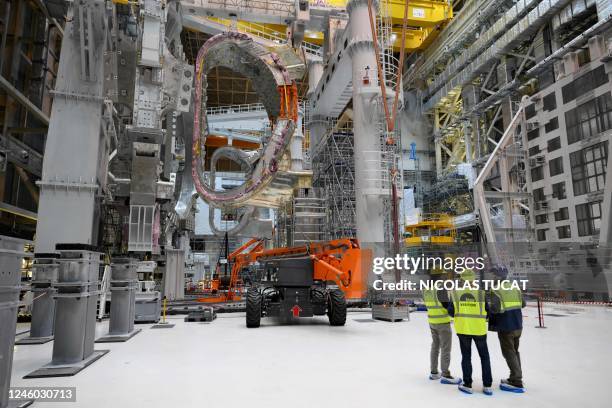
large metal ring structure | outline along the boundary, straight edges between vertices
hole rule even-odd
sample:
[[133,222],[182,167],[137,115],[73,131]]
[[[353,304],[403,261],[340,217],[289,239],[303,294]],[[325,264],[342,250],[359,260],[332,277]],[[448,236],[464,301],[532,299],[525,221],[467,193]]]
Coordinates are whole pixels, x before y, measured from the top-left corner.
[[[245,205],[247,201],[263,190],[273,179],[283,155],[287,149],[297,123],[297,86],[277,55],[261,45],[256,43],[248,35],[234,32],[225,32],[209,39],[199,50],[196,63],[195,106],[193,143],[192,174],[196,190],[201,198],[211,205],[218,208],[233,208]],[[204,168],[205,145],[209,132],[206,114],[206,75],[212,69],[219,66],[228,68],[252,80],[252,86],[260,96],[272,123],[272,134],[265,146],[262,147],[259,157],[243,184],[230,190],[220,191],[215,189],[212,170],[208,182],[203,178]],[[241,150],[228,146],[223,152],[223,156],[232,159],[244,157]]]
[[[227,158],[239,164],[247,179],[252,167],[251,163],[253,155],[236,148],[227,146],[216,149],[210,160],[210,174],[209,178],[211,186],[216,186],[216,169],[218,160],[223,157]],[[211,229],[214,234],[219,236],[225,233],[229,235],[236,235],[246,228],[255,211],[255,207],[251,206],[244,206],[239,209],[237,224],[232,228],[225,230],[217,228],[214,217],[214,205],[210,204],[209,219],[209,224]]]

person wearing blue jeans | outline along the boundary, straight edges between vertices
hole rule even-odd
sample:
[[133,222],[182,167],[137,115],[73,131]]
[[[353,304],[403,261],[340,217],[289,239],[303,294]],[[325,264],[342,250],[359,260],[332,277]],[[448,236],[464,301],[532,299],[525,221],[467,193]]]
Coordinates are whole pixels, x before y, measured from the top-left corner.
[[484,388],[490,388],[492,385],[492,376],[489,353],[487,345],[487,336],[485,335],[479,336],[458,334],[462,358],[461,363],[463,375],[463,385],[470,388],[472,387],[472,375],[471,346],[472,340],[474,342],[481,361],[483,384]]
[[467,269],[459,276],[464,283],[471,283],[462,288],[458,288],[451,291],[452,302],[448,304],[447,308],[449,315],[455,318],[455,330],[459,339],[462,359],[463,383],[458,386],[459,391],[469,394],[473,394],[472,383],[471,342],[475,343],[481,362],[483,378],[483,394],[492,395],[492,377],[489,352],[487,346],[487,320],[489,312],[485,291],[475,286],[471,288],[476,276],[472,269]]

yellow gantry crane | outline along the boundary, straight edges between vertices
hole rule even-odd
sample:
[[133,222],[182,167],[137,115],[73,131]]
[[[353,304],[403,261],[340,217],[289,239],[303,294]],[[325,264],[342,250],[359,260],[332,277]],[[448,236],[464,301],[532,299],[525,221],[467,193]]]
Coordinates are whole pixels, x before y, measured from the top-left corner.
[[[393,37],[391,38],[395,51],[399,51],[401,40],[401,34],[406,4],[408,4],[407,32],[405,44],[406,51],[412,51],[424,48],[431,43],[443,26],[453,17],[452,6],[448,0],[381,0],[384,8],[391,19]],[[241,20],[233,21],[229,19],[214,17],[205,17],[209,20],[227,27],[231,27],[241,32],[271,40],[286,40],[286,25],[260,23]],[[349,0],[310,0],[310,8],[345,10]],[[322,32],[306,29],[304,38],[305,42],[319,45],[323,43],[324,36]]]

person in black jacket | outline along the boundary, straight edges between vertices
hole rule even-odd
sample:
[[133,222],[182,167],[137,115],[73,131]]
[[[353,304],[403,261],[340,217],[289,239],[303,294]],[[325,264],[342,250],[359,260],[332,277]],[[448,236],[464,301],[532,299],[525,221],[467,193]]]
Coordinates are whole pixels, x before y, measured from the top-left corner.
[[[520,393],[526,392],[523,383],[521,362],[519,348],[520,340],[522,333],[523,323],[522,310],[525,306],[525,302],[519,289],[509,290],[500,290],[493,291],[491,298],[491,313],[489,321],[489,330],[493,331],[497,331],[502,353],[510,370],[510,375],[508,379],[501,380],[500,389],[511,392]],[[501,280],[507,279],[508,273],[507,268],[503,267],[494,267],[491,271]]]

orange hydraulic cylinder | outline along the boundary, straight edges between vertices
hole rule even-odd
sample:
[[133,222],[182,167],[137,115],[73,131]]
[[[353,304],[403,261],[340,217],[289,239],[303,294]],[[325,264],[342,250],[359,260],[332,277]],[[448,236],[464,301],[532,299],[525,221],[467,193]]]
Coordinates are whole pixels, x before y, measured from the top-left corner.
[[[372,251],[368,249],[356,248],[350,248],[345,251],[340,258],[335,258],[333,262],[314,262],[314,277],[316,280],[329,281],[336,281],[339,287],[345,294],[346,299],[352,301],[357,301],[366,299],[367,293],[367,281],[368,271],[371,265],[372,259]],[[343,280],[349,285],[344,285],[338,278],[337,270],[341,271],[345,274]],[[333,265],[333,269],[328,267]]]

